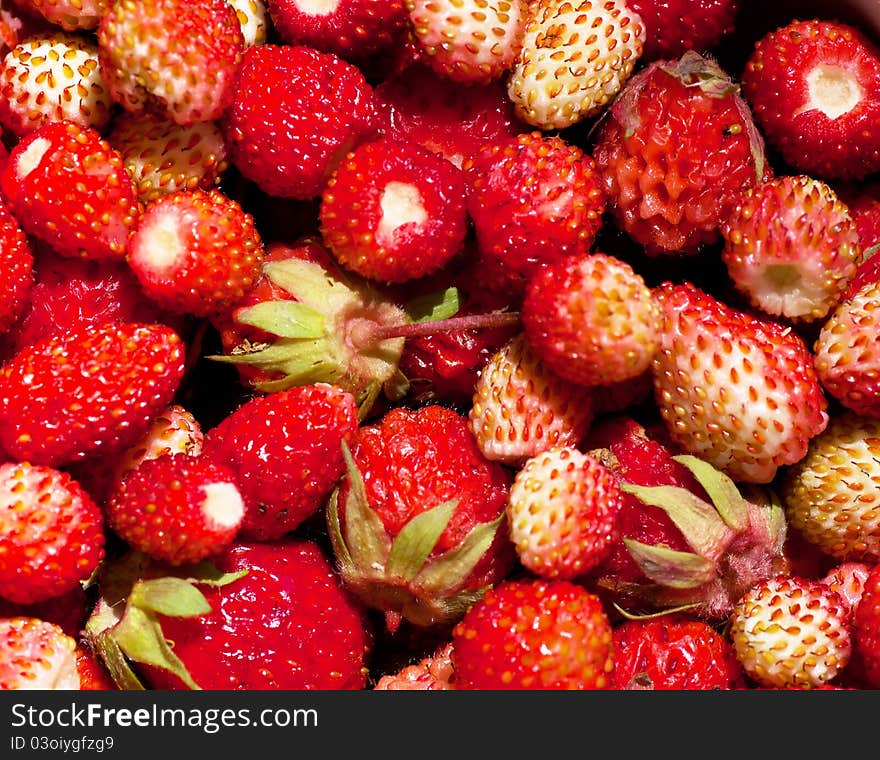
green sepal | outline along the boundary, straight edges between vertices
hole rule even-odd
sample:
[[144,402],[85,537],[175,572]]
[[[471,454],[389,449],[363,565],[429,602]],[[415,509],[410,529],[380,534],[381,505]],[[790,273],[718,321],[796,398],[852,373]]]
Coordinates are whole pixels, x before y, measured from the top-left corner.
[[748,524],[748,506],[734,481],[727,475],[704,460],[692,455],[675,455],[673,460],[685,466],[697,480],[710,498],[722,520],[732,529],[739,532],[745,529]]
[[694,610],[700,607],[700,603],[691,603],[667,608],[649,613],[634,613],[626,610],[614,601],[611,604],[621,616],[628,620],[650,620],[685,611]]
[[107,630],[97,635],[94,642],[95,647],[101,660],[107,669],[113,681],[120,690],[129,691],[135,691],[146,690],[144,685],[129,664],[118,644],[114,639],[111,631]]
[[663,509],[682,534],[691,548],[703,557],[717,559],[728,545],[734,534],[727,526],[712,505],[706,502],[687,489],[674,486],[657,486],[651,487],[622,484],[622,491],[634,495],[645,504]]
[[187,566],[180,569],[185,571],[185,580],[189,582],[212,587],[223,587],[232,583],[248,575],[249,571],[246,569],[234,572],[225,572],[220,570],[213,563],[208,560],[204,560],[196,564]]
[[352,560],[353,567],[362,569],[384,567],[391,547],[391,542],[380,518],[369,505],[363,478],[354,461],[347,443],[343,440],[342,449],[349,485],[349,492],[345,504],[345,528],[344,541]]
[[437,321],[450,318],[458,312],[461,306],[461,300],[459,290],[453,286],[442,291],[438,291],[414,298],[405,304],[404,309],[412,322],[416,323]]
[[129,598],[129,603],[146,611],[174,617],[192,617],[208,613],[212,610],[206,598],[193,584],[181,578],[167,576],[134,583]]
[[392,543],[386,566],[387,575],[410,581],[419,573],[447,526],[459,502],[455,499],[443,503],[411,518],[403,527]]
[[354,562],[343,538],[338,511],[339,488],[335,488],[326,506],[325,514],[332,550],[340,570],[344,575],[354,569]]
[[409,391],[411,385],[409,380],[398,367],[395,367],[393,374],[382,386],[384,394],[389,400],[394,401],[402,399]]
[[296,301],[283,300],[258,303],[236,315],[236,321],[262,330],[265,332],[289,339],[316,339],[325,335],[326,323],[324,315],[315,309]]
[[506,516],[503,512],[496,520],[479,524],[470,530],[461,545],[444,553],[427,564],[414,580],[416,584],[437,596],[441,596],[459,586],[467,578],[494,541],[497,530]]
[[714,564],[696,554],[673,550],[666,547],[648,545],[625,537],[623,541],[630,555],[642,571],[648,578],[665,587],[677,589],[686,589],[698,587],[712,580],[715,576]]
[[127,658],[135,662],[149,665],[169,671],[175,675],[192,690],[201,690],[199,686],[192,678],[182,661],[175,655],[165,638],[156,614],[132,604],[129,604],[121,620],[112,630],[112,636],[119,648]]

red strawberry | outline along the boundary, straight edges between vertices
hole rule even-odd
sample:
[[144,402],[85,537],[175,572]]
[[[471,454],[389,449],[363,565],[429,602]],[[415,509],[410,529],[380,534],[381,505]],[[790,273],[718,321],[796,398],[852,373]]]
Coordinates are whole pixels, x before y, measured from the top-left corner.
[[20,136],[26,134],[47,121],[68,120],[101,130],[110,122],[112,103],[98,60],[98,47],[83,36],[63,33],[53,33],[48,35],[31,37],[21,42],[8,53],[0,65],[0,122],[13,133]]
[[565,689],[588,690],[610,688],[614,659],[611,624],[599,599],[581,586],[562,580],[504,580],[488,591],[482,599],[474,604],[453,630],[453,660],[457,689],[498,690],[558,690]]
[[668,615],[658,619],[637,619],[627,620],[615,628],[613,634],[614,658],[614,688],[637,690],[728,690],[741,688],[744,682],[743,672],[730,641],[704,621],[688,618],[683,615]]
[[137,113],[123,112],[115,116],[107,140],[122,155],[125,166],[134,181],[140,202],[148,203],[177,190],[208,190],[219,184],[228,167],[225,144],[222,133],[215,122],[203,122],[186,126],[179,125],[168,119],[147,112]]
[[677,58],[689,50],[703,52],[715,47],[727,35],[733,31],[740,4],[739,0],[627,0],[628,4],[641,18],[646,30],[643,56],[643,60],[650,61],[661,58]]
[[248,400],[206,434],[203,457],[232,470],[246,507],[246,514],[241,529],[242,538],[266,541],[276,540],[294,529],[321,509],[344,470],[342,442],[352,445],[358,433],[357,412],[352,395],[335,386],[319,382]]
[[796,320],[812,321],[824,318],[838,300],[856,271],[861,252],[857,228],[846,207],[826,183],[804,176],[775,177],[750,188],[737,202],[721,229],[725,243],[722,258],[735,287],[757,308],[770,315]]
[[181,575],[167,574],[167,566],[144,564],[132,555],[107,568],[99,581],[103,594],[87,627],[87,637],[122,688],[145,688],[138,676],[152,689],[257,690],[353,690],[366,688],[368,656],[372,646],[372,632],[363,611],[345,591],[326,552],[311,540],[290,538],[267,543],[236,543],[213,561],[215,571],[201,572],[198,567],[181,568]]
[[858,29],[836,21],[816,20],[796,20],[760,38],[742,73],[743,90],[768,141],[796,171],[821,178],[861,178],[880,169],[880,50]]
[[34,260],[30,244],[26,236],[5,204],[0,199],[0,334],[7,332],[27,308],[33,285],[34,276],[33,272]]
[[76,651],[76,667],[79,678],[80,690],[86,691],[99,690],[114,690],[118,689],[109,672],[88,644],[77,644]]
[[320,195],[329,176],[348,151],[373,134],[376,128],[376,105],[373,90],[357,67],[333,55],[305,47],[267,44],[248,48],[238,73],[233,101],[224,115],[222,123],[231,161],[244,176],[270,195],[307,200]]
[[870,249],[876,250],[876,246],[880,245],[880,181],[860,182],[839,183],[836,187],[837,194],[847,207],[857,229],[862,250],[866,252]]
[[652,62],[629,80],[599,126],[593,155],[602,175],[612,217],[619,227],[650,254],[696,254],[703,245],[717,241],[720,224],[725,220],[739,194],[765,177],[764,145],[736,85],[716,63],[692,51],[677,59]]
[[125,475],[111,494],[105,508],[108,526],[131,547],[155,559],[175,565],[192,564],[221,553],[233,543],[244,517],[245,507],[231,471],[204,458],[177,452],[146,460]]
[[411,31],[430,66],[440,74],[455,81],[485,83],[499,78],[512,68],[520,47],[525,28],[527,0],[406,0]]
[[576,579],[596,567],[611,551],[616,520],[623,501],[618,480],[599,460],[572,447],[555,447],[527,460],[517,473],[510,491],[506,512],[510,536],[522,565],[534,574],[548,578]]
[[866,583],[873,566],[862,562],[847,561],[832,567],[822,579],[823,583],[827,584],[832,590],[838,593],[850,611],[851,619],[863,595]]
[[347,60],[361,62],[369,55],[380,51],[384,53],[398,44],[406,22],[406,13],[403,0],[336,0],[318,3],[308,0],[268,0],[268,9],[273,25],[281,39],[289,45],[303,45],[325,52],[333,53]]
[[383,282],[401,282],[419,278],[437,271],[461,250],[467,229],[464,174],[448,161],[416,143],[384,139],[363,144],[347,156],[331,176],[323,192],[319,215],[323,239],[340,264],[366,278]]
[[484,458],[475,444],[463,415],[442,406],[430,405],[413,412],[400,408],[393,409],[374,424],[361,428],[346,475],[329,508],[328,519],[336,557],[344,582],[369,606],[386,613],[391,629],[400,616],[416,625],[427,626],[453,621],[489,585],[506,576],[516,558],[504,530],[500,530],[511,479],[505,468]]
[[218,190],[175,191],[151,203],[139,219],[130,239],[127,259],[147,296],[172,311],[207,317],[227,309],[242,299],[260,274],[263,250],[262,241],[251,216],[236,202]]
[[486,144],[504,142],[527,129],[513,114],[513,106],[500,82],[484,85],[455,83],[433,71],[424,65],[414,64],[378,84],[375,90],[381,122],[385,133],[393,139],[415,142],[446,158],[459,167]]
[[27,232],[47,242],[60,254],[98,259],[121,259],[124,255],[129,235],[140,213],[134,186],[124,167],[121,155],[102,138],[96,130],[69,121],[47,122],[20,140],[12,151],[0,177],[0,188],[11,209]]
[[32,604],[66,594],[93,573],[104,556],[103,517],[99,509],[81,487],[66,474],[52,468],[24,463],[0,464],[0,523],[0,597],[18,604]]
[[97,31],[101,66],[113,99],[129,111],[149,110],[165,116],[182,125],[214,120],[220,117],[231,101],[235,78],[244,50],[243,32],[237,14],[227,0],[201,0],[195,3],[184,0],[146,0],[138,3],[115,3],[103,17]]
[[112,4],[112,0],[19,0],[20,3],[36,10],[48,21],[66,30],[91,30],[95,29]]
[[[880,237],[878,243],[870,248],[863,250],[863,258],[840,298],[840,303],[849,300],[866,287],[880,282],[880,256],[875,255],[880,251]],[[880,203],[877,208],[880,209]]]
[[145,432],[153,418],[169,404],[182,378],[184,369],[184,351],[181,339],[171,328],[157,324],[122,323],[102,325],[44,340],[25,348],[0,369],[0,445],[18,459],[55,466],[66,464],[131,444]]
[[818,381],[811,354],[801,337],[781,324],[740,312],[689,283],[675,285],[667,281],[655,290],[663,311],[660,351],[654,356],[653,369],[656,402],[671,438],[686,451],[702,457],[737,480],[769,484],[780,466],[794,464],[805,455],[810,439],[822,432],[828,423],[827,402]]
[[615,524],[615,542],[607,558],[589,577],[590,585],[610,601],[634,611],[650,613],[684,605],[691,607],[693,615],[711,621],[723,621],[743,592],[756,582],[773,575],[786,565],[783,555],[786,527],[782,507],[756,490],[745,499],[730,479],[698,458],[678,455],[674,447],[663,442],[662,430],[648,430],[631,418],[615,415],[592,429],[583,445],[590,455],[604,463],[620,481],[624,499]]
[[551,263],[534,275],[528,283],[522,309],[523,326],[533,352],[555,373],[572,382],[590,386],[605,385],[630,379],[648,370],[659,343],[660,309],[643,279],[625,262],[602,252],[568,257]]
[[0,690],[78,690],[80,686],[76,662],[76,642],[56,625],[36,618],[17,617],[0,620]]
[[873,566],[865,581],[861,597],[853,613],[854,644],[856,652],[863,667],[864,676],[871,688],[880,688],[880,564]]
[[532,132],[501,143],[487,144],[470,160],[464,163],[469,183],[468,210],[473,220],[480,252],[490,261],[499,266],[512,293],[522,294],[528,279],[542,266],[565,257],[588,252],[601,225],[605,202],[595,164],[589,155],[558,137]]

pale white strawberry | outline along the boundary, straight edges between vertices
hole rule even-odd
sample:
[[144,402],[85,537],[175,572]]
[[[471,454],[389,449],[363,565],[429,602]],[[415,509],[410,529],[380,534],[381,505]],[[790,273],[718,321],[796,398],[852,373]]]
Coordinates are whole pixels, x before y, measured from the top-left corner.
[[734,285],[757,308],[772,316],[780,316],[794,320],[811,321],[824,318],[837,302],[856,270],[860,256],[859,234],[847,208],[828,184],[810,177],[799,175],[771,178],[747,190],[737,202],[721,230],[725,243],[721,256]]
[[121,153],[125,166],[136,185],[139,199],[145,204],[177,190],[209,189],[218,186],[228,166],[226,146],[222,133],[216,122],[211,121],[182,126],[164,117],[147,112],[137,113],[123,112],[114,118],[111,130],[107,136],[108,142]]
[[414,37],[429,64],[439,73],[456,81],[481,83],[485,84],[499,77],[511,68],[519,51],[524,28],[527,0],[407,0],[406,4]]
[[80,680],[76,664],[76,642],[57,625],[37,618],[28,617],[0,618],[0,690],[80,690]]
[[58,32],[30,37],[22,41],[8,52],[0,65],[0,122],[18,136],[29,133],[47,121],[69,120],[101,130],[106,126],[111,117],[112,102],[107,85],[99,64],[97,46],[82,35]]
[[796,577],[779,576],[753,586],[739,601],[730,617],[730,635],[737,657],[747,674],[761,686],[769,688],[816,688],[829,683],[847,666],[852,652],[852,635],[848,620],[849,610],[839,595],[824,583]]
[[239,18],[246,47],[264,44],[267,38],[267,22],[268,14],[265,0],[228,0]]
[[853,411],[876,418],[880,418],[880,313],[880,282],[872,282],[865,285],[851,297],[840,302],[824,324],[813,346],[816,371],[824,388],[844,406]]
[[624,0],[530,0],[522,45],[508,80],[508,93],[521,119],[542,129],[561,129],[597,114],[617,95],[642,54],[645,37],[645,29],[640,16],[629,8]]
[[802,338],[783,325],[736,310],[690,283],[675,284],[667,282],[653,290],[662,307],[661,343],[652,364],[656,402],[670,437],[687,452],[703,458],[735,479],[743,482],[770,483],[780,466],[797,463],[805,454],[810,440],[823,431],[828,423],[827,403],[813,367],[813,358]]
[[37,11],[48,21],[68,31],[79,30],[91,30],[95,29],[112,4],[113,0],[18,0],[22,6],[29,7]]
[[433,654],[422,659],[417,663],[405,666],[399,672],[386,674],[380,677],[373,690],[451,690],[455,688],[453,683],[454,671],[454,665],[452,659],[452,642],[440,646]]
[[218,119],[230,103],[234,92],[234,81],[245,47],[242,27],[236,12],[226,0],[204,0],[194,3],[183,0],[143,0],[139,2],[116,2],[103,18],[97,30],[99,57],[112,97],[127,110],[135,112],[149,110],[163,115],[182,125]]
[[469,412],[469,425],[484,456],[489,459],[517,466],[529,458],[556,446],[576,446],[587,430],[593,418],[592,398],[588,389],[572,384],[547,370],[530,349],[524,333],[520,333],[501,348],[485,364],[475,385],[472,407]]
[[511,487],[506,511],[510,536],[523,567],[538,575],[549,578],[573,579],[593,569],[604,559],[610,550],[614,536],[615,519],[623,503],[619,481],[606,466],[597,459],[570,446],[552,448],[529,459],[518,472]]
[[852,412],[844,412],[833,417],[826,430],[812,441],[806,454],[802,459],[783,473],[778,490],[789,521],[807,540],[820,548],[824,554],[841,561],[880,562],[880,420],[858,415]]

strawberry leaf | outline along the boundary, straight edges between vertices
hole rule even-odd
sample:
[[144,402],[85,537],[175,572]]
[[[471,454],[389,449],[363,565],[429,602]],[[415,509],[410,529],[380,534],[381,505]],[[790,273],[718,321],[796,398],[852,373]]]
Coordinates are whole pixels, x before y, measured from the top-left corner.
[[448,524],[458,504],[458,499],[445,502],[410,519],[395,538],[391,546],[385,571],[392,577],[397,577],[408,581],[413,579],[419,572]]

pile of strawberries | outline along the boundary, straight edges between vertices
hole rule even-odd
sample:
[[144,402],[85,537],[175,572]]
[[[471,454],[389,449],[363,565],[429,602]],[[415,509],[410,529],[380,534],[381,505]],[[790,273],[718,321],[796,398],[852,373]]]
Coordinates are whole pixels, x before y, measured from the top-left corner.
[[880,689],[880,254],[880,46],[851,18],[766,18],[747,0],[15,0],[0,12],[0,689]]

